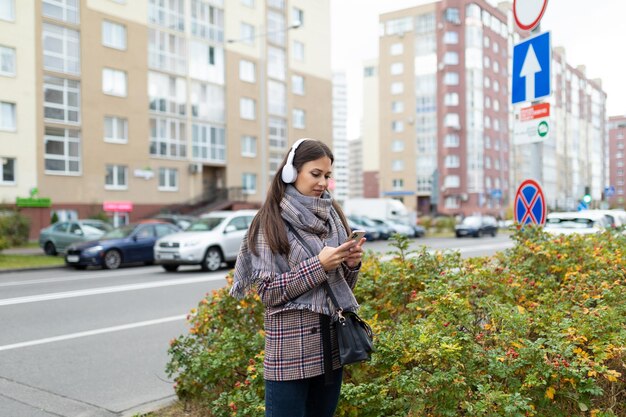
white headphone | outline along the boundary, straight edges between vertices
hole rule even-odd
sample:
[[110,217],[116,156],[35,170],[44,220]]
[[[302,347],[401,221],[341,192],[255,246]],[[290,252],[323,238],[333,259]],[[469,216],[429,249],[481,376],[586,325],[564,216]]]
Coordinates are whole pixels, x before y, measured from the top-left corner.
[[298,147],[303,141],[307,140],[307,138],[303,138],[296,141],[293,145],[288,155],[286,163],[282,170],[281,177],[283,181],[288,184],[296,182],[297,174],[297,169],[293,165],[293,161],[295,154],[295,152]]

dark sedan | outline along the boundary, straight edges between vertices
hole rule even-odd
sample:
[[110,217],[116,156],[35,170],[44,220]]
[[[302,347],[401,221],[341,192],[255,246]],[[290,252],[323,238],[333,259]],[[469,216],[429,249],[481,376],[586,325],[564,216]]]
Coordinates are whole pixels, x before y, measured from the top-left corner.
[[122,264],[133,263],[139,263],[150,264],[154,262],[153,247],[157,239],[166,235],[180,231],[178,227],[169,223],[153,221],[127,225],[111,231],[98,240],[72,245],[67,249],[65,259],[66,265],[80,269],[84,269],[88,266],[99,266],[109,269],[118,269]]
[[461,223],[455,226],[455,233],[458,238],[466,236],[479,237],[486,235],[496,236],[498,228],[496,219],[492,216],[484,215],[486,216],[469,216],[463,219]]

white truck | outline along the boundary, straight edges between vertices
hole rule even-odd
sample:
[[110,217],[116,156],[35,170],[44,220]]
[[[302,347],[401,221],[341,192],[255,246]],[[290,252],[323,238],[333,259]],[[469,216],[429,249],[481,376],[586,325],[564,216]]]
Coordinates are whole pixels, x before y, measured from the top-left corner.
[[415,214],[408,210],[408,208],[400,201],[388,198],[354,198],[345,200],[343,208],[346,215],[363,216],[375,219],[391,220],[405,224],[411,225],[415,224]]

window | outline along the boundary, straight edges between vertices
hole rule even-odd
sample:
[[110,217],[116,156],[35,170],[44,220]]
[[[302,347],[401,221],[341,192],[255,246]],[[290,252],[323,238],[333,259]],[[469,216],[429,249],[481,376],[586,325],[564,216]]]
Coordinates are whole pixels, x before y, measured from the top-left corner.
[[186,80],[182,78],[154,72],[148,72],[149,107],[150,111],[162,113],[182,116],[186,114]]
[[447,22],[455,24],[459,24],[461,23],[459,9],[457,8],[446,8],[444,12],[444,20]]
[[292,12],[292,20],[291,24],[294,25],[298,24],[298,25],[302,26],[304,23],[304,12],[303,10],[296,7],[293,7]]
[[186,42],[184,38],[175,34],[159,30],[149,29],[149,45],[148,49],[149,55],[149,67],[151,68],[183,74],[186,72],[187,60],[186,62],[187,50]]
[[105,189],[112,190],[124,190],[128,188],[128,182],[127,184],[128,174],[128,167],[121,165],[106,165]]
[[402,160],[392,160],[391,168],[393,172],[403,171],[404,169],[404,161]]
[[390,47],[390,54],[395,56],[400,55],[402,55],[404,51],[403,44],[398,42],[399,43],[393,43]]
[[158,191],[178,191],[178,170],[174,168],[159,168],[159,178]]
[[404,110],[404,102],[400,101],[393,101],[392,104],[392,112],[395,113],[402,113]]
[[460,119],[459,114],[455,113],[449,113],[444,116],[444,126],[459,129],[460,127]]
[[149,0],[148,9],[148,19],[149,23],[153,23],[169,29],[180,31],[184,31],[184,25],[185,15],[184,6],[185,0]]
[[444,84],[447,85],[458,85],[459,83],[459,74],[456,72],[446,72],[444,75]]
[[392,152],[403,152],[405,148],[405,146],[404,141],[400,140],[393,140],[392,143]]
[[273,47],[269,47],[267,51],[268,55],[267,70],[267,75],[270,77],[275,78],[282,81],[286,79],[286,61],[285,53],[284,49]]
[[14,4],[15,0],[0,0],[0,19],[8,21],[15,21],[15,6]]
[[391,66],[390,71],[392,75],[399,75],[403,73],[404,72],[404,68],[403,63],[393,63]]
[[102,44],[105,46],[117,49],[124,50],[126,49],[127,42],[126,41],[126,28],[124,25],[104,20],[102,23]]
[[104,68],[102,72],[102,89],[104,94],[112,95],[116,96],[125,97],[127,96],[127,75],[125,71]]
[[293,58],[297,61],[303,62],[305,59],[305,47],[303,43],[298,41],[294,41],[293,44]]
[[460,160],[459,156],[455,155],[447,155],[445,158],[445,167],[448,168],[456,168],[460,167]]
[[241,4],[242,4],[248,7],[253,8],[254,8],[255,2],[255,0],[241,0]]
[[253,136],[245,135],[241,137],[241,156],[246,157],[253,158],[257,156],[257,138]]
[[0,163],[2,170],[0,180],[0,184],[15,184],[15,158],[0,157]]
[[280,82],[272,80],[268,80],[268,113],[274,115],[282,116],[286,116],[287,112],[286,99],[286,85]]
[[460,143],[460,138],[458,134],[447,134],[444,139],[444,146],[447,147],[459,147]]
[[105,116],[104,121],[104,141],[114,143],[127,143],[128,139],[128,120],[125,118],[116,117],[112,116]]
[[15,49],[10,47],[0,46],[0,75],[11,76],[16,76],[16,54]]
[[81,166],[80,153],[80,138],[78,130],[46,127],[44,139],[44,161],[46,173],[51,174],[75,175],[80,173]]
[[444,36],[443,40],[445,44],[458,44],[459,40],[459,37],[458,32],[452,31],[446,31],[444,35]]
[[395,132],[403,132],[404,130],[404,123],[401,121],[392,121],[392,131]]
[[267,40],[271,43],[283,47],[285,46],[286,38],[286,29],[287,25],[285,21],[285,17],[283,13],[271,10],[268,10],[267,15],[267,29],[265,33],[267,34]]
[[393,179],[392,182],[392,186],[393,190],[403,190],[404,186],[404,182],[403,179]]
[[444,97],[444,104],[448,106],[458,106],[459,104],[459,94],[457,93],[446,93]]
[[393,82],[391,85],[391,94],[395,95],[400,94],[402,94],[404,90],[404,86],[402,82]]
[[71,29],[51,24],[44,23],[42,33],[43,41],[43,59],[44,69],[59,72],[74,74],[80,74],[80,41],[78,31]]
[[252,173],[243,173],[242,176],[242,183],[243,193],[246,194],[254,194],[256,193],[256,189],[257,175]]
[[254,99],[248,98],[240,98],[240,118],[248,120],[256,120],[256,103]]
[[271,7],[281,10],[283,10],[285,7],[285,0],[268,0],[267,3],[268,6]]
[[458,65],[459,63],[459,56],[457,52],[445,52],[443,60],[446,65]]
[[459,198],[455,196],[449,196],[445,198],[445,208],[448,209],[456,209],[460,208],[460,205]]
[[[282,150],[287,147],[287,125],[285,120],[280,118],[270,116],[268,126],[269,136],[268,134],[269,144],[270,148],[278,148]],[[281,156],[279,162],[283,161],[282,160],[282,154]]]
[[225,129],[207,124],[194,123],[192,126],[192,158],[199,160],[223,163],[227,162],[226,160]]
[[239,77],[241,81],[253,83],[256,81],[256,72],[255,63],[245,60],[239,60]]
[[375,76],[375,68],[370,66],[366,67],[364,67],[363,74],[364,77],[371,77]]
[[[212,121],[220,123],[225,123],[225,106],[224,87],[210,83],[205,83],[192,81],[191,86],[191,97],[190,95],[192,117],[196,118],[200,118],[206,121]],[[180,107],[184,107],[184,95]],[[184,80],[182,80],[184,86]]]
[[212,0],[191,0],[191,31],[192,35],[211,41],[221,43],[224,39],[224,11],[211,4]]
[[447,188],[456,188],[460,186],[460,177],[457,175],[449,175],[445,177],[444,182],[444,187]]
[[305,80],[303,76],[297,75],[292,75],[292,93],[295,94],[300,95],[304,95],[305,93]]
[[186,132],[186,123],[182,120],[169,118],[150,117],[150,154],[156,156],[170,157],[177,158],[182,158],[186,157],[186,143],[187,139]]
[[200,41],[192,40],[190,43],[189,68],[189,75],[194,78],[206,81],[211,81],[220,84],[224,84],[224,69],[225,63],[223,47],[213,46]]
[[11,131],[16,131],[16,104],[7,102],[0,102],[0,130]]
[[253,45],[255,42],[255,27],[252,25],[241,21],[240,28],[240,42],[249,45]]
[[44,116],[46,120],[76,124],[80,122],[80,84],[78,81],[48,76],[44,76]]
[[304,110],[300,109],[293,109],[292,116],[293,117],[292,124],[294,128],[303,129],[306,127],[306,115]]
[[79,23],[79,0],[42,0],[42,12],[43,16],[75,24]]

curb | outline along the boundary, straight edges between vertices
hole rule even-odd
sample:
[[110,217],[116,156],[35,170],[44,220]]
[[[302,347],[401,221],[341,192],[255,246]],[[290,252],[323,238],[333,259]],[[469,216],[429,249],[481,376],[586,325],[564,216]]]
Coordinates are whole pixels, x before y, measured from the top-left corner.
[[41,271],[57,269],[66,268],[66,266],[64,265],[59,265],[57,266],[50,266],[34,267],[22,268],[4,269],[0,269],[0,274],[7,273],[20,272],[24,272]]
[[136,406],[126,410],[121,413],[121,417],[129,417],[142,416],[149,413],[165,408],[174,404],[178,401],[178,397],[174,394],[175,395],[167,396],[167,397],[152,401]]

